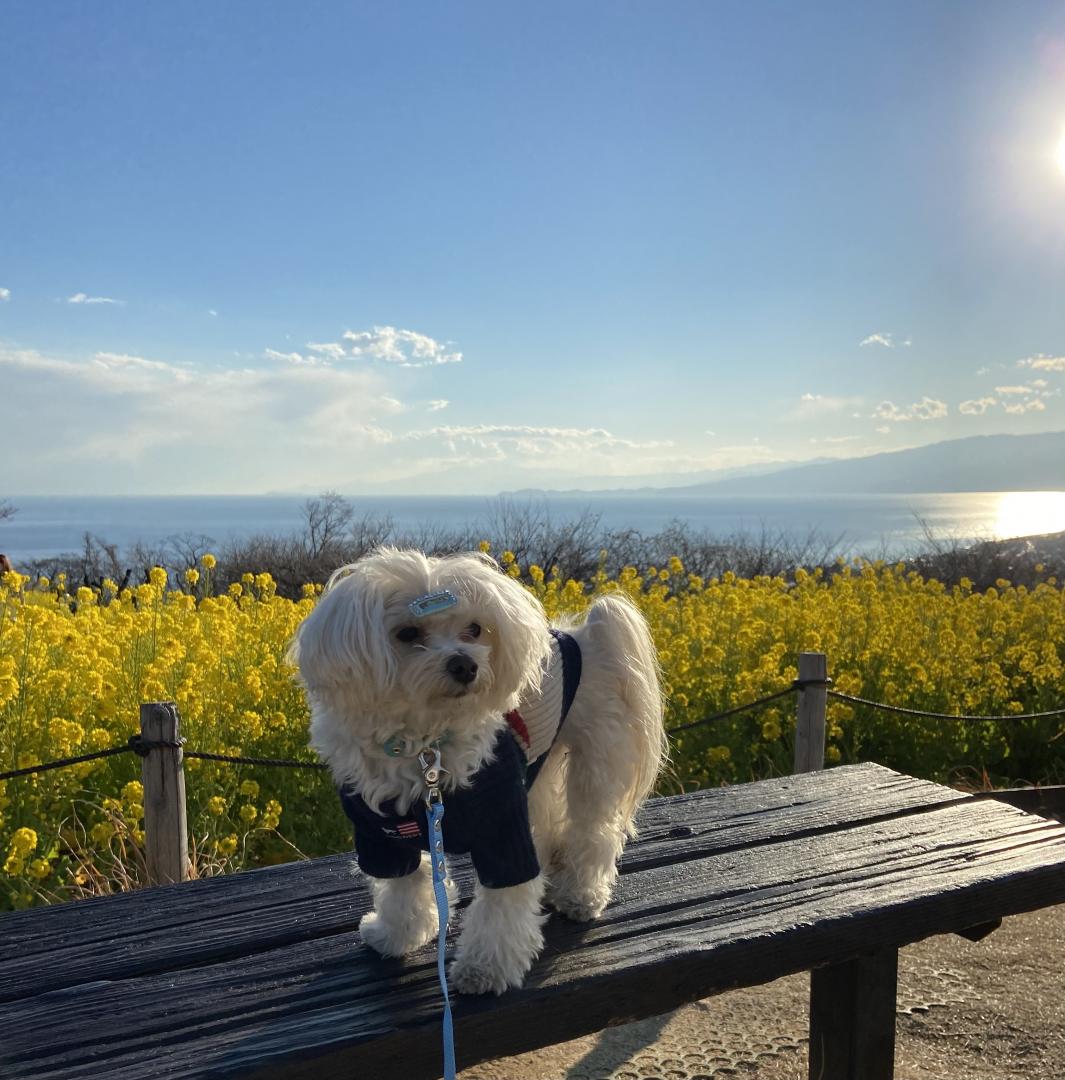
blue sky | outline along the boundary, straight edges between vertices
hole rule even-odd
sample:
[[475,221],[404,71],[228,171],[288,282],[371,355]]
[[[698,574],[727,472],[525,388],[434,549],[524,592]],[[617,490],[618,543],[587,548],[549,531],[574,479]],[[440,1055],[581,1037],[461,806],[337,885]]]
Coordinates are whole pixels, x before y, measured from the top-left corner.
[[6,7],[0,46],[0,444],[6,494],[302,491],[479,493],[526,486],[610,485],[698,477],[707,469],[893,449],[972,434],[1065,428],[1065,166],[1054,159],[1065,137],[1065,11],[1059,3],[626,3],[172,4],[46,2]]

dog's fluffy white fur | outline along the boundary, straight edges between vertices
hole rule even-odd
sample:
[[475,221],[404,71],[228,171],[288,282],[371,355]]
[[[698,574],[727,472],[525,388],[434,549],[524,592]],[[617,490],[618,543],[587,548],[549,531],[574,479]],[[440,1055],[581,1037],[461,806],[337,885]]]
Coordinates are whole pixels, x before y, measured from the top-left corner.
[[[375,811],[391,799],[401,815],[423,795],[424,786],[415,751],[447,734],[443,750],[444,792],[466,785],[488,757],[508,711],[537,691],[552,647],[548,621],[539,602],[486,555],[475,553],[436,558],[417,551],[383,548],[335,572],[315,609],[300,627],[292,649],[311,707],[311,743],[330,767],[336,783],[351,785]],[[491,889],[478,885],[464,919],[452,972],[453,986],[464,993],[496,992],[519,985],[542,948],[543,900],[572,920],[594,920],[608,904],[625,838],[634,835],[634,813],[652,788],[666,753],[657,660],[645,620],[625,597],[610,594],[593,602],[582,625],[566,626],[582,651],[582,677],[572,708],[529,796],[530,819],[541,875],[517,887]],[[436,935],[436,915],[427,856],[407,878],[373,880],[374,910],[359,922],[363,940],[382,955],[399,956],[423,946]],[[415,620],[406,606],[416,597],[449,588],[459,604]],[[472,682],[460,682],[446,665],[458,653],[477,664]],[[411,756],[391,757],[382,745],[399,733],[410,739]],[[405,642],[395,635],[416,622],[419,638]]]

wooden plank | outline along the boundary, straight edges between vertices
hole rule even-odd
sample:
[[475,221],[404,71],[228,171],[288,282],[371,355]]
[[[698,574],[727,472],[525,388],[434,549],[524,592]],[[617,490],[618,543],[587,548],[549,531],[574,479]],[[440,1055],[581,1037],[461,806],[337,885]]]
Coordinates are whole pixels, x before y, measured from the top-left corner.
[[[350,853],[195,881],[165,892],[137,892],[77,902],[77,927],[74,931],[69,903],[4,914],[0,919],[0,962],[28,951],[44,951],[73,938],[84,939],[91,935],[112,941],[135,926],[139,910],[149,901],[166,911],[154,913],[155,925],[178,927],[211,909],[246,912],[285,896],[295,900],[305,888],[346,888],[349,880],[338,867],[350,865]],[[785,807],[806,808],[818,818],[814,827],[845,824],[870,817],[859,800],[868,798],[874,814],[890,813],[896,802],[899,810],[966,797],[943,787],[896,773],[872,762],[830,770],[819,777],[784,777],[752,784],[728,786],[648,801],[640,813],[641,837],[626,849],[632,854],[645,842],[667,842],[691,836],[687,829],[710,825],[726,831],[731,821]],[[837,803],[844,797],[850,804]]]
[[[85,980],[116,979],[217,961],[351,930],[371,905],[363,883],[351,879],[351,854],[96,901],[19,914],[0,921],[0,1001],[71,986]],[[647,804],[641,815],[641,837],[626,849],[621,874],[776,842],[782,835],[797,839],[967,799],[951,790],[870,764],[716,790]],[[473,878],[466,860],[455,860],[453,874],[467,896]]]
[[[764,815],[787,808],[789,816],[774,824],[819,831],[891,814],[917,811],[931,805],[968,798],[960,793],[871,764],[832,769],[818,777],[801,776],[707,790],[648,802],[639,816],[640,837],[626,848],[626,862],[639,867],[651,860],[673,861],[707,854],[740,835],[742,842],[756,842],[759,834],[772,835],[764,826]],[[0,966],[10,957],[51,950],[73,940],[114,940],[124,934],[139,935],[138,915],[147,903],[166,910],[152,914],[154,926],[180,928],[190,920],[226,912],[242,915],[263,905],[295,900],[308,890],[314,894],[349,888],[350,853],[191,882],[165,891],[140,892],[77,902],[76,924],[72,920],[72,904],[62,904],[0,916]]]
[[[661,1011],[737,986],[752,985],[825,963],[840,963],[872,948],[890,947],[1065,900],[1065,829],[992,803],[967,803],[839,832],[633,872],[619,882],[618,895],[602,919],[583,928],[554,918],[549,925],[548,946],[523,989],[498,999],[462,999],[455,1008],[461,1064],[530,1049]],[[353,932],[207,966],[110,984],[84,985],[0,1008],[0,1059],[10,1080],[211,1076],[314,1077],[344,1073],[405,1080],[438,1075],[439,995],[431,949],[403,961],[385,961],[368,954]],[[42,1045],[41,1032],[62,1023],[62,1048]],[[125,1022],[136,1006],[135,1030]]]
[[894,1066],[898,949],[886,948],[813,971],[811,977],[809,1080],[893,1080]]

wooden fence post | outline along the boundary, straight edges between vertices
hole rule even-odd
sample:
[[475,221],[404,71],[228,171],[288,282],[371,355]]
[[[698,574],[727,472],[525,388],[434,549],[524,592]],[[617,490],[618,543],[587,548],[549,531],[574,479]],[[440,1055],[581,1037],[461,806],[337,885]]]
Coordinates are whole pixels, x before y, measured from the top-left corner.
[[[144,791],[144,828],[149,883],[154,885],[185,881],[189,876],[185,790],[183,767],[183,754],[181,748],[159,747],[148,751],[142,758],[142,780]],[[140,727],[142,739],[146,742],[179,743],[179,718],[176,705],[170,702],[154,702],[140,705]]]
[[800,681],[808,680],[819,681],[822,685],[811,685],[799,690],[797,696],[797,711],[794,760],[794,772],[799,773],[822,770],[824,765],[827,694],[827,658],[824,653],[804,652],[799,654],[798,677]]

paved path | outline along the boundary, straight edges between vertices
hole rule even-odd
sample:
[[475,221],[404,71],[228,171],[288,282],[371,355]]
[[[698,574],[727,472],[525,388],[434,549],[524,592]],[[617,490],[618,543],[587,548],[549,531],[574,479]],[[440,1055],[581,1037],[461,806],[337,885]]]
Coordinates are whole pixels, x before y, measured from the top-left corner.
[[[896,1080],[1032,1080],[1065,1076],[1065,911],[1065,906],[1010,919],[984,942],[972,943],[954,936],[937,937],[904,949],[900,955]],[[703,1001],[665,1016],[610,1030],[550,1049],[484,1064],[460,1073],[461,1080],[706,1080],[740,1076],[756,1080],[806,1080],[806,1049],[808,976],[800,975]]]

